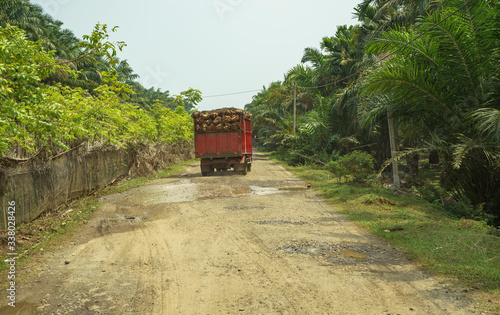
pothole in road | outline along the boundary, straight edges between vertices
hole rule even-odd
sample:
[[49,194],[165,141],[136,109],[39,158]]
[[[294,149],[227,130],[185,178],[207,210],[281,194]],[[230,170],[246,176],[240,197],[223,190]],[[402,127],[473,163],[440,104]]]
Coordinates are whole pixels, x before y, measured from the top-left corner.
[[310,189],[310,186],[296,186],[274,187],[252,186],[250,186],[250,194],[254,196],[262,196],[289,192],[296,191],[304,191]]
[[280,220],[272,220],[268,221],[255,221],[253,222],[262,225],[301,225],[308,224],[305,222],[301,222],[303,221],[296,222]]
[[266,187],[254,186],[250,186],[250,194],[256,196],[262,196],[276,194],[282,193],[285,191],[282,191],[275,187]]
[[229,210],[262,210],[266,208],[265,206],[230,206],[228,207],[224,207],[224,209]]
[[308,190],[312,187],[309,185],[307,186],[294,186],[278,187],[278,190],[293,191],[301,191]]
[[104,218],[98,219],[98,221],[94,226],[97,232],[100,236],[117,232],[137,227],[137,225],[145,220],[144,216],[130,215],[120,215],[119,217],[111,218]]
[[355,263],[368,262],[372,256],[370,249],[361,245],[324,244],[310,244],[306,243],[304,244],[289,244],[281,248],[285,253],[293,253],[304,254],[318,257],[322,257],[332,262]]
[[340,249],[340,254],[346,258],[348,259],[352,259],[356,261],[361,262],[366,261],[370,255],[366,253],[360,252],[354,250],[346,249]]
[[216,199],[236,197],[245,196],[249,194],[250,190],[249,186],[241,186],[231,187],[227,185],[212,186],[208,185],[204,185],[199,191],[197,198],[197,200],[211,200]]
[[132,188],[126,191],[102,197],[100,200],[106,203],[124,205],[122,206],[145,205],[150,206],[167,203],[178,203],[194,201],[196,200],[199,193],[197,184],[188,179],[183,179],[178,181],[165,183],[157,183],[145,185],[140,187]]

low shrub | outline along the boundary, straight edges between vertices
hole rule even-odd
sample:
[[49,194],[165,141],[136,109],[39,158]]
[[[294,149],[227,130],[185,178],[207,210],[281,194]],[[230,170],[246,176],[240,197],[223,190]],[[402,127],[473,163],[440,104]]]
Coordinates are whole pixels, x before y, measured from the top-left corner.
[[472,205],[472,203],[468,198],[464,198],[458,201],[451,199],[445,201],[443,205],[444,209],[453,215],[458,218],[467,219],[477,220],[485,222],[489,224],[494,225],[496,217],[486,212],[481,205],[477,206]]
[[445,193],[444,189],[439,186],[431,184],[432,183],[426,183],[422,186],[417,187],[418,191],[418,192],[422,197],[423,198],[429,202],[435,202],[436,200],[440,200],[441,198]]
[[323,168],[329,171],[338,177],[340,181],[345,181],[363,182],[367,180],[374,172],[374,158],[369,154],[363,151],[355,151],[340,157],[336,161],[331,161]]

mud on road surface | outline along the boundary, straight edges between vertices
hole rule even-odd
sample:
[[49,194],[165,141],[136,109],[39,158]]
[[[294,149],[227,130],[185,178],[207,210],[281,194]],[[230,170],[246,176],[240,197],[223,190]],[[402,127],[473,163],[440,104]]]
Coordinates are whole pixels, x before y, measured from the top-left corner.
[[20,272],[33,273],[18,289],[18,307],[47,314],[327,314],[468,314],[465,303],[452,297],[440,283],[420,270],[405,257],[338,214],[302,182],[278,165],[257,154],[251,173],[246,176],[224,173],[219,176],[202,177],[197,164],[190,166],[185,173],[174,178],[153,181],[147,185],[102,198],[103,207],[87,225],[70,240],[64,248],[45,257],[44,262]]

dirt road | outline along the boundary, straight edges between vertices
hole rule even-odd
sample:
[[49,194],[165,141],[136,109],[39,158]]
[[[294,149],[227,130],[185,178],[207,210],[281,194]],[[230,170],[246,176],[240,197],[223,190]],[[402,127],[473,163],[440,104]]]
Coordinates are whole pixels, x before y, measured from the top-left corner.
[[30,311],[59,314],[338,314],[467,314],[462,301],[454,299],[441,284],[421,271],[399,253],[339,215],[302,182],[278,165],[258,155],[248,176],[233,175],[202,177],[198,165],[193,165],[183,174],[174,178],[155,181],[145,186],[102,198],[103,207],[82,231],[69,241],[68,246],[48,256],[45,263],[34,270],[29,282],[18,286],[18,306]]

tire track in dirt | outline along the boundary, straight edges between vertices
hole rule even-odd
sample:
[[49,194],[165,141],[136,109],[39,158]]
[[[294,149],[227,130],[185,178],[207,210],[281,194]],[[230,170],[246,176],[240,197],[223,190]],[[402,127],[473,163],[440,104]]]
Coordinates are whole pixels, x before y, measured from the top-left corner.
[[[275,261],[276,257],[270,257],[270,256],[265,245],[259,237],[252,233],[241,229],[235,228],[234,225],[221,215],[217,215],[216,221],[220,221],[224,222],[225,229],[224,233],[228,239],[244,254],[247,265],[256,267],[256,269],[265,270],[267,271],[263,275],[269,284],[280,288],[280,296],[288,302],[284,309],[292,310],[297,314],[297,306],[295,302],[288,297],[289,286],[297,287],[298,282],[293,279],[287,279],[283,274],[284,271],[289,269],[289,266],[281,264],[278,267],[278,261]],[[207,220],[212,219],[209,215],[204,215]],[[278,275],[278,277],[274,277],[271,275]]]
[[[161,261],[162,263],[158,265],[155,273],[151,273],[146,282],[144,282],[145,286],[151,286],[151,282],[155,285],[154,289],[155,293],[152,298],[154,304],[151,310],[151,314],[159,314],[165,312],[166,309],[168,313],[176,313],[178,306],[178,301],[181,294],[179,284],[180,280],[177,267],[170,248],[167,241],[161,237],[159,240],[155,241],[151,244],[153,247],[150,251],[150,255],[149,259],[152,261]],[[156,239],[158,235],[162,235],[158,225],[159,224],[147,224],[148,228],[144,230],[145,232],[145,239],[151,241]]]
[[310,190],[304,190],[305,184],[278,165],[257,154],[252,171],[246,177],[223,172],[217,176],[202,177],[196,164],[177,178],[158,180],[141,187],[102,198],[104,205],[86,227],[69,240],[65,248],[45,256],[32,270],[21,271],[32,275],[19,287],[19,301],[49,314],[270,314],[468,314],[466,302],[455,300],[438,281],[422,272],[402,255],[335,212]]

